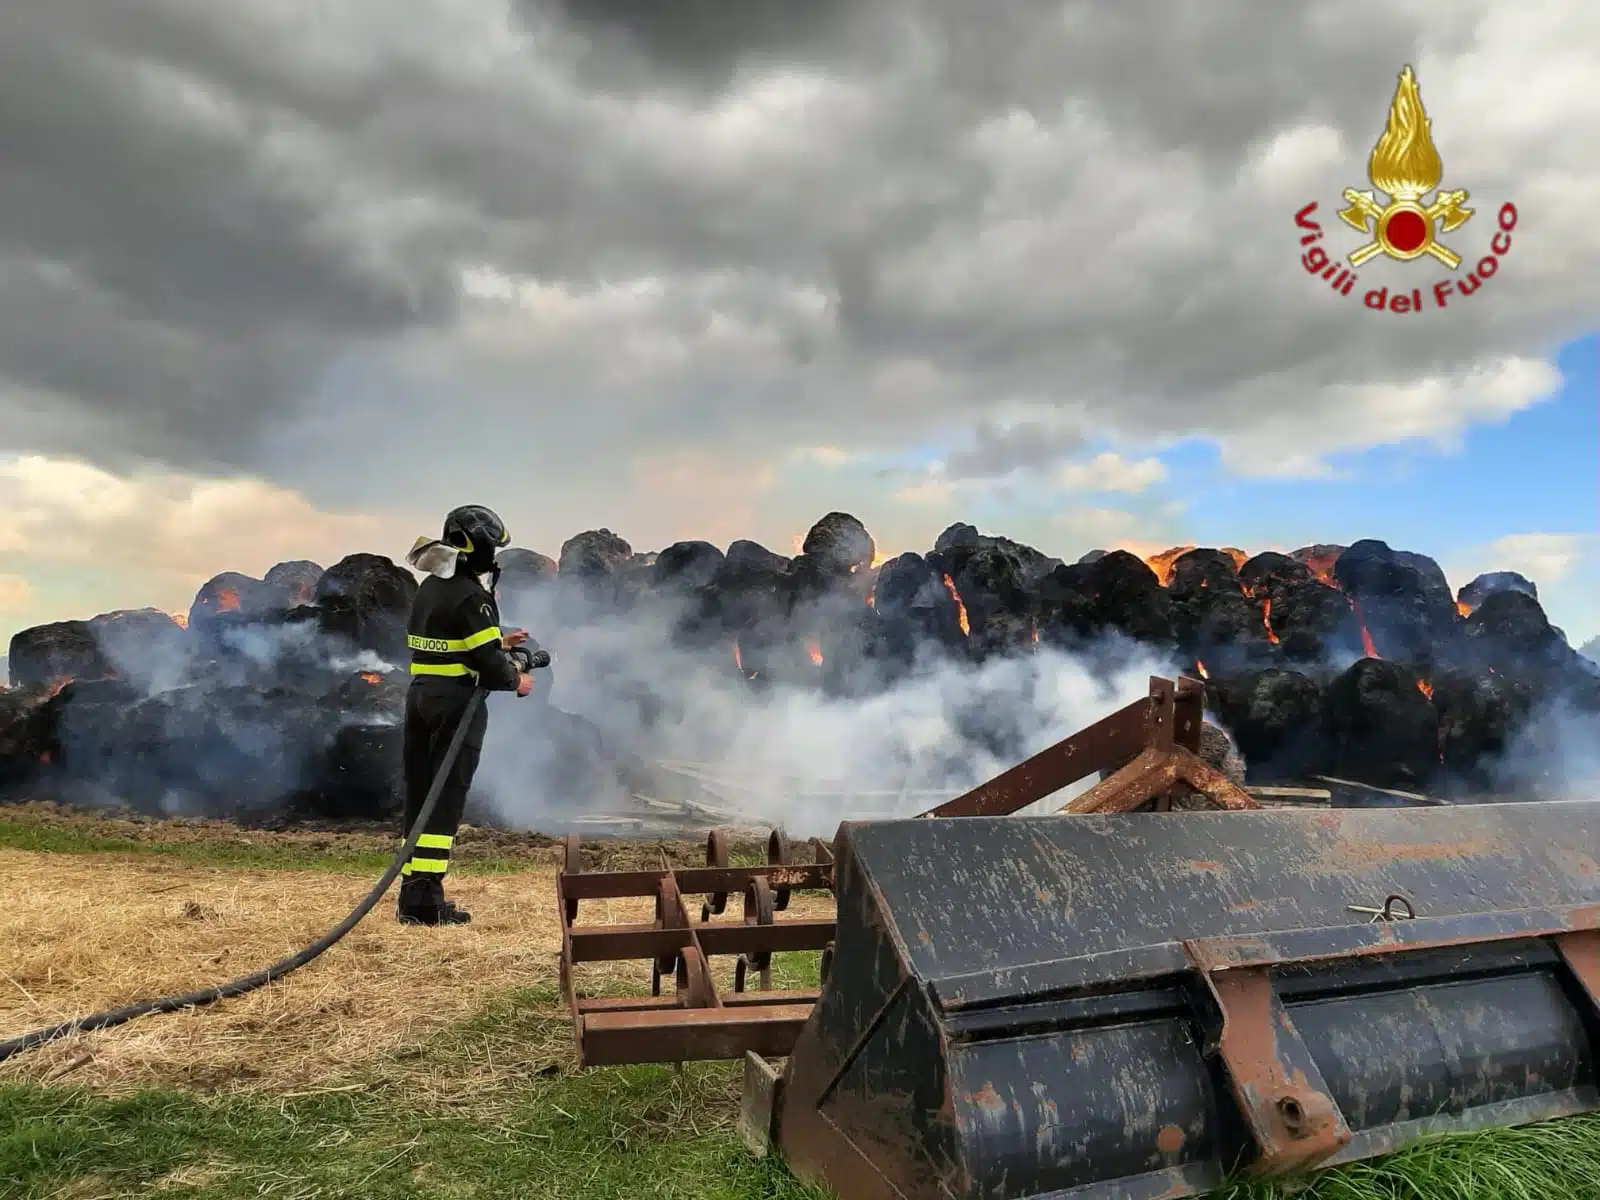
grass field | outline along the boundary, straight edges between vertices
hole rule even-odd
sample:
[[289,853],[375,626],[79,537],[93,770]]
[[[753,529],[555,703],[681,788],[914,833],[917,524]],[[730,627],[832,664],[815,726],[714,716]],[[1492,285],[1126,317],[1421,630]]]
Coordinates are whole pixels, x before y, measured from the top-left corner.
[[[739,1074],[731,1063],[576,1071],[554,977],[559,933],[550,889],[556,854],[547,838],[472,832],[463,836],[453,890],[478,918],[465,930],[402,929],[382,907],[315,965],[271,987],[199,1012],[157,1017],[50,1045],[0,1066],[0,1196],[80,1200],[149,1195],[177,1198],[555,1197],[781,1198],[819,1196],[776,1162],[749,1157],[733,1134]],[[391,841],[374,833],[250,833],[225,825],[125,821],[35,806],[0,810],[0,870],[12,886],[0,920],[0,1037],[121,1002],[227,979],[285,955],[333,924],[357,901],[386,862]],[[1339,1169],[1287,1187],[1236,1187],[1233,1200],[1296,1194],[1303,1200],[1584,1200],[1600,1195],[1600,1120],[1587,1119],[1429,1142],[1382,1161]],[[814,955],[779,956],[779,987],[815,982]],[[653,848],[594,845],[592,866],[631,866]],[[593,991],[637,983],[597,973],[582,982]],[[618,900],[609,920],[646,917]],[[693,856],[698,846],[673,846],[672,857]]]

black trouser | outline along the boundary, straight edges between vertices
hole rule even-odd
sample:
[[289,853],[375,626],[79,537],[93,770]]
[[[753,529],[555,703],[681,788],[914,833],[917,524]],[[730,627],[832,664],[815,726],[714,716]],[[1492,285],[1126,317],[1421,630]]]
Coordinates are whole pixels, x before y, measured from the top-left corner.
[[[473,690],[470,681],[423,677],[413,681],[407,693],[404,733],[404,769],[406,792],[403,837],[414,824],[455,733]],[[465,737],[423,833],[402,873],[407,877],[426,874],[441,879],[448,869],[453,842],[480,757],[487,726],[487,706],[481,702],[472,718]]]

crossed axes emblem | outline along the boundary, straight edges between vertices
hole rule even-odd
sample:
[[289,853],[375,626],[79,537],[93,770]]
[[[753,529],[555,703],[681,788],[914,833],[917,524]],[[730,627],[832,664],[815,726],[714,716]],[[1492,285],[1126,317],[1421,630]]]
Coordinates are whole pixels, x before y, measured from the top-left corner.
[[[1351,227],[1374,236],[1374,240],[1348,255],[1349,264],[1358,268],[1379,254],[1388,253],[1396,257],[1413,257],[1421,253],[1428,253],[1453,271],[1462,261],[1459,255],[1434,240],[1434,228],[1437,221],[1440,233],[1448,233],[1464,224],[1473,214],[1473,210],[1462,207],[1468,196],[1467,190],[1439,191],[1432,204],[1425,207],[1408,198],[1396,198],[1388,206],[1379,205],[1372,190],[1345,189],[1342,196],[1351,206],[1339,212],[1339,217]],[[1397,211],[1409,211],[1418,215],[1426,224],[1426,241],[1415,253],[1404,255],[1394,253],[1383,233],[1385,220]]]

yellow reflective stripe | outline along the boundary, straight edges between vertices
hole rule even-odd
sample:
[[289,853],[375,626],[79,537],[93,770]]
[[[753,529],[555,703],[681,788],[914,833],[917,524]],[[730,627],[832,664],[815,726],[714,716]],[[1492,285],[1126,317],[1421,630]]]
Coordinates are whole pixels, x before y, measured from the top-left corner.
[[430,873],[447,873],[449,866],[449,860],[447,859],[413,857],[403,870]]
[[476,679],[478,674],[463,664],[457,663],[436,664],[432,663],[419,663],[413,662],[410,666],[410,673],[414,675],[424,675],[462,677],[469,676]]
[[499,627],[493,626],[476,633],[458,643],[460,650],[469,651],[490,643],[501,641],[503,636]]
[[463,639],[449,639],[431,638],[407,634],[407,645],[410,650],[444,654],[468,652],[484,645],[502,640],[503,635],[500,627],[490,627]]
[[416,844],[417,848],[438,849],[450,850],[453,843],[453,835],[423,833],[419,838]]

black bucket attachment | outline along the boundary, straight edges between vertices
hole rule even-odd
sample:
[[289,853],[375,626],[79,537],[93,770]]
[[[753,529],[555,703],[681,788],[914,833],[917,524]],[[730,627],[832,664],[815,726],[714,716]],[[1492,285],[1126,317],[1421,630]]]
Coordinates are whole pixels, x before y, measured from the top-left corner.
[[800,1174],[825,1180],[845,1200],[897,1197],[1149,1200],[1205,1193],[1236,1173],[1279,1175],[1379,1154],[1429,1132],[1515,1124],[1600,1109],[1596,1070],[1600,1009],[1600,802],[1399,810],[1271,811],[846,823],[835,841],[838,918],[830,969],[777,1088],[772,1128],[781,1151]]

